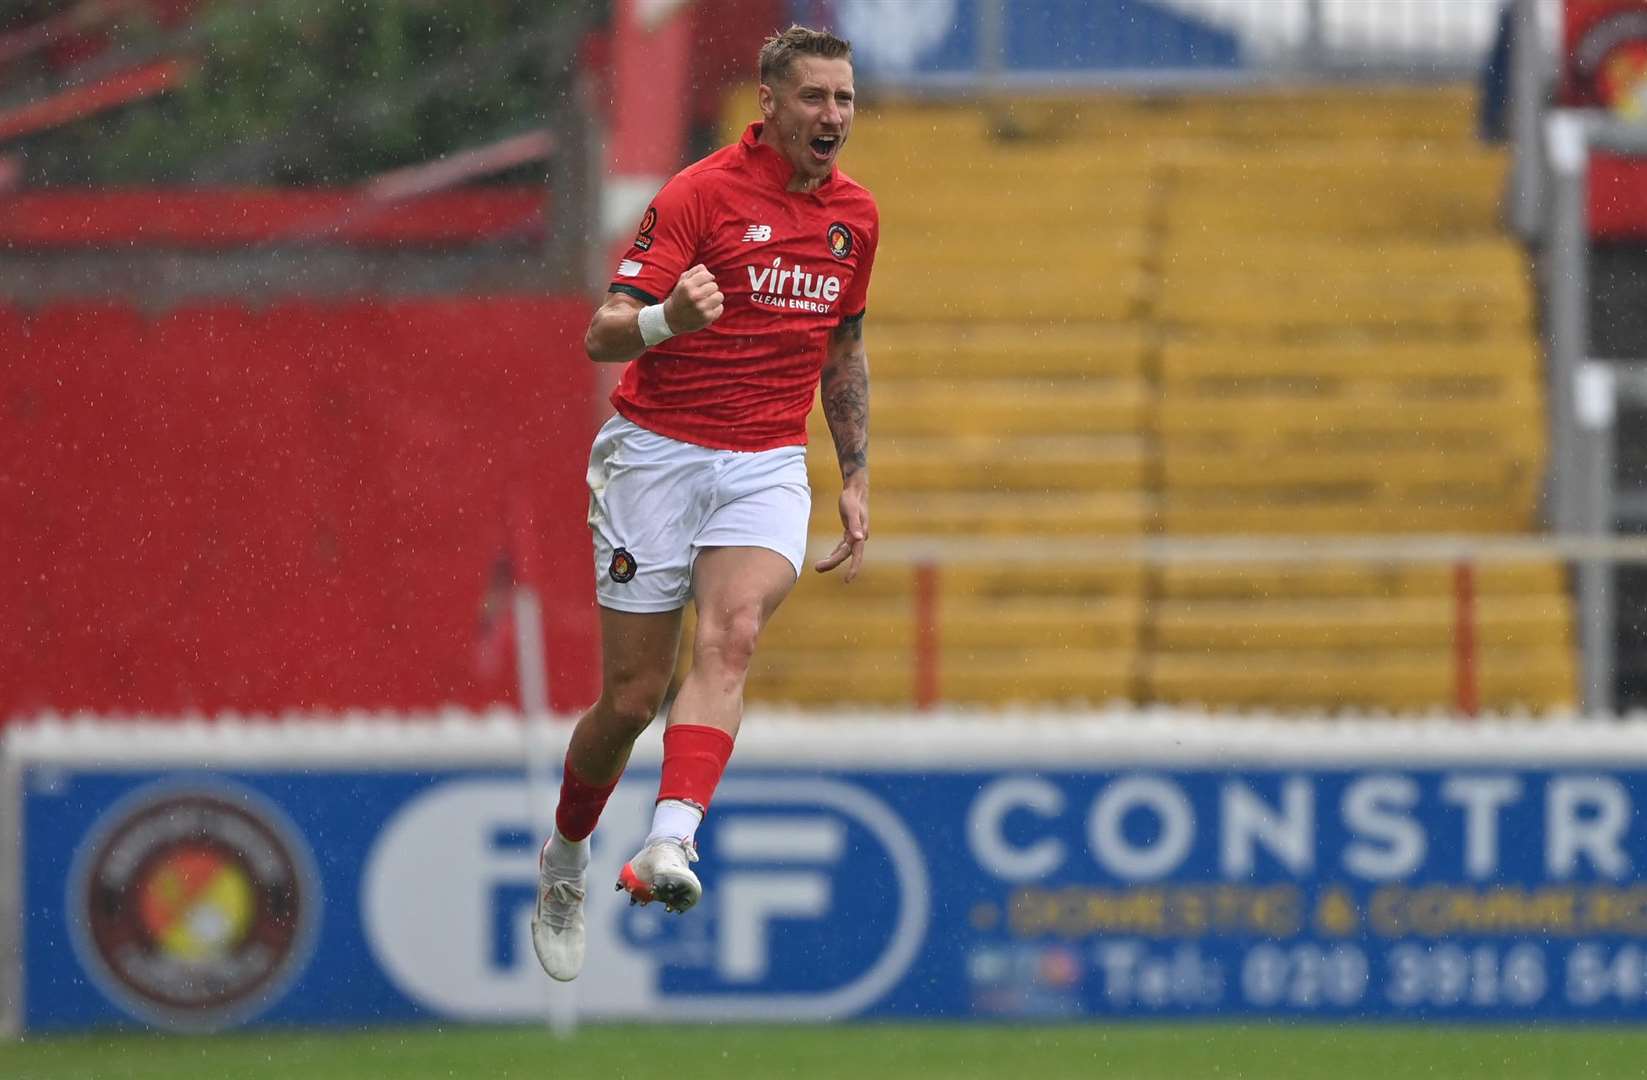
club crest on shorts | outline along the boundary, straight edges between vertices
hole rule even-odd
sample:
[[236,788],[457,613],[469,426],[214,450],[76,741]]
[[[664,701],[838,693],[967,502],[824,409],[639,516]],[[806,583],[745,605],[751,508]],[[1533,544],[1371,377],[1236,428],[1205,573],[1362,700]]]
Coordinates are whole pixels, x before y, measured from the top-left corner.
[[847,226],[838,222],[830,225],[827,234],[827,241],[830,254],[837,259],[844,260],[849,256],[852,250],[852,235]]
[[641,251],[648,251],[653,241],[653,234],[658,218],[658,214],[654,206],[649,206],[643,215],[637,235],[634,241],[634,247]]
[[621,583],[627,583],[633,579],[638,568],[635,558],[625,548],[619,547],[614,551],[609,568],[609,575],[614,582]]

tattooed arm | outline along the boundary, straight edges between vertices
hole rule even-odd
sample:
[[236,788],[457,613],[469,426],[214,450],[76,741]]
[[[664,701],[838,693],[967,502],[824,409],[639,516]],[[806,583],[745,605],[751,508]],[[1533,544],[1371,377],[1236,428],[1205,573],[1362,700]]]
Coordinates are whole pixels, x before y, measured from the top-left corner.
[[867,355],[863,340],[862,316],[844,321],[831,332],[820,384],[822,405],[833,439],[844,481],[839,504],[844,536],[834,550],[814,567],[819,572],[827,572],[849,559],[844,581],[850,583],[859,572],[868,535],[868,434],[869,384]]

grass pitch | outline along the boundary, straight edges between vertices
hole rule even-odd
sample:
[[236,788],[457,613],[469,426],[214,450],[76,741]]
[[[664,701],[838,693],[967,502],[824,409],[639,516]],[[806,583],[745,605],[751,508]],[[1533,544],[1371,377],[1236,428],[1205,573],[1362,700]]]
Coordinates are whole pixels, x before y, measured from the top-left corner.
[[1284,1026],[1147,1026],[1095,1025],[1028,1028],[932,1026],[751,1027],[738,1025],[589,1027],[562,1043],[541,1030],[526,1028],[424,1028],[342,1033],[296,1032],[197,1037],[118,1035],[47,1038],[0,1046],[0,1076],[12,1080],[114,1080],[211,1078],[305,1080],[461,1078],[585,1080],[812,1080],[902,1080],[906,1078],[1048,1080],[1075,1078],[1099,1080],[1301,1080],[1580,1079],[1647,1076],[1647,1028],[1463,1028]]

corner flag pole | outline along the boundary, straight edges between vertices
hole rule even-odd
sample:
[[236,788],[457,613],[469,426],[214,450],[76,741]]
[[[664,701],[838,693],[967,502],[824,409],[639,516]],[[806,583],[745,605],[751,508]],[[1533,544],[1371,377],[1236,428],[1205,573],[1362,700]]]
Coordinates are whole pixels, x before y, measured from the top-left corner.
[[[555,784],[548,675],[542,605],[532,581],[539,580],[536,544],[529,505],[517,495],[510,507],[510,544],[516,550],[521,572],[517,574],[512,599],[519,705],[523,718],[527,799],[535,837],[547,838],[554,822],[551,810],[555,797]],[[577,997],[574,984],[557,984],[545,976],[544,1007],[549,1028],[558,1038],[569,1038],[577,1028]]]

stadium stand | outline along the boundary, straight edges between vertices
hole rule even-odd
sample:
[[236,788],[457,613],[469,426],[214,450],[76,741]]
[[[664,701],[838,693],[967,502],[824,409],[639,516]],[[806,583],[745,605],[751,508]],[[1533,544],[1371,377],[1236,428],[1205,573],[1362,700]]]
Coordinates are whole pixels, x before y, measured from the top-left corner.
[[[1471,96],[1457,89],[1359,89],[1014,103],[1002,109],[892,102],[861,111],[846,165],[878,195],[885,225],[872,299],[874,537],[1021,537],[1066,544],[1069,557],[1010,566],[939,565],[935,622],[940,698],[951,703],[1148,701],[1313,708],[1432,709],[1454,701],[1452,568],[1408,565],[1087,565],[1080,546],[1094,537],[1310,534],[1520,533],[1533,527],[1544,455],[1544,411],[1527,271],[1497,219],[1503,160],[1473,140]],[[749,695],[764,702],[908,704],[914,691],[915,587],[911,567],[879,562],[849,591],[831,579],[805,578],[764,642]],[[1563,572],[1554,563],[1481,567],[1475,579],[1480,701],[1487,709],[1558,708],[1574,700],[1572,621]],[[825,424],[813,414],[814,536],[836,536],[838,475]]]

